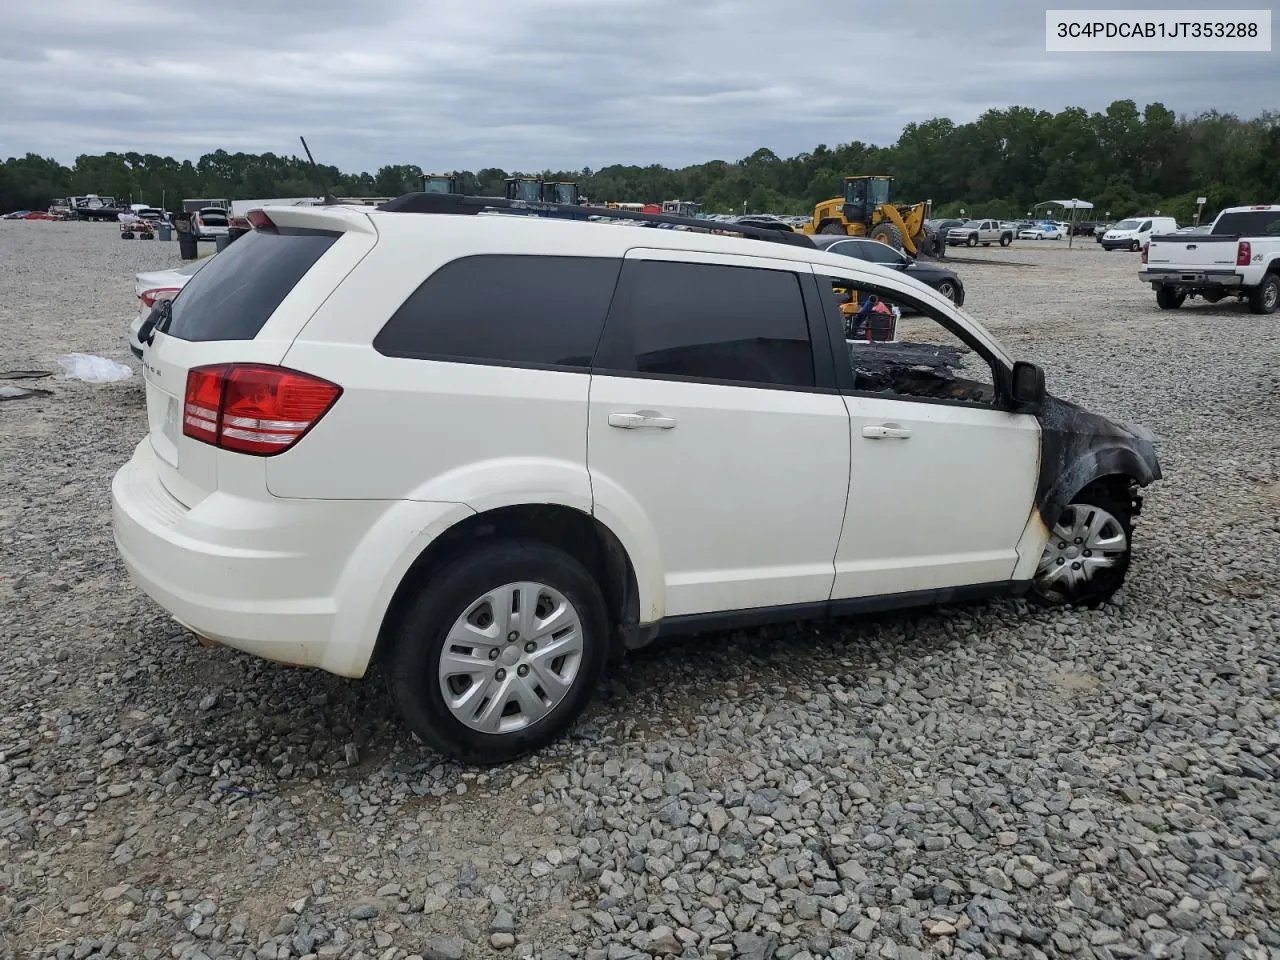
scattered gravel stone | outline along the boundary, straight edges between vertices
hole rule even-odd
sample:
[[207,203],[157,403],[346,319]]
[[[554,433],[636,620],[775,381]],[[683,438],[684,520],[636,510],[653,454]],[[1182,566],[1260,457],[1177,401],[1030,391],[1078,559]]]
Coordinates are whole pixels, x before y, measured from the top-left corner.
[[[109,479],[147,430],[142,377],[100,386],[48,378],[51,395],[8,406],[0,431],[0,637],[0,943],[30,960],[461,960],[496,955],[545,960],[618,960],[646,957],[915,960],[919,957],[1276,960],[1280,749],[1280,441],[1280,327],[1230,302],[1159,312],[1130,255],[1018,242],[1006,251],[966,250],[956,262],[971,310],[1017,355],[1045,364],[1053,392],[1157,431],[1166,479],[1147,493],[1127,588],[1099,610],[1046,611],[1013,601],[704,635],[626,659],[569,738],[528,759],[487,771],[446,763],[404,733],[379,683],[295,670],[195,641],[128,582],[110,537]],[[49,369],[69,349],[133,362],[123,343],[136,271],[177,264],[175,243],[120,243],[112,225],[0,222],[1,369]]]

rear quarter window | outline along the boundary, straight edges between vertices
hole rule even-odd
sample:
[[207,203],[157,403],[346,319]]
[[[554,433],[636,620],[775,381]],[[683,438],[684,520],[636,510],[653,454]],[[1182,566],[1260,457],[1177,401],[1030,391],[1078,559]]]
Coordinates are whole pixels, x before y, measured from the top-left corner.
[[1259,236],[1280,236],[1280,211],[1241,211],[1222,214],[1214,224],[1212,232],[1219,235]]
[[280,229],[279,234],[254,231],[242,236],[200,268],[173,301],[171,322],[163,329],[167,335],[189,341],[251,340],[258,334],[268,319],[288,294],[340,237],[340,232]]
[[416,289],[374,338],[373,347],[382,354],[393,357],[545,367],[590,368],[622,264],[617,258],[519,255],[478,255],[460,258],[445,264]]

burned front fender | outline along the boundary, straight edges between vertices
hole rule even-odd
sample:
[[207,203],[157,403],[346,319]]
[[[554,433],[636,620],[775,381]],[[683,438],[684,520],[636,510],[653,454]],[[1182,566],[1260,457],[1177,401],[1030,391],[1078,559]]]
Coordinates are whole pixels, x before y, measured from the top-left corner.
[[1162,475],[1156,451],[1154,434],[1144,427],[1118,423],[1050,395],[1046,399],[1039,417],[1042,429],[1040,466],[1036,495],[1036,508],[1046,526],[1052,527],[1066,505],[1083,489],[1093,482],[1107,477],[1120,476],[1128,478],[1142,488],[1160,479]]

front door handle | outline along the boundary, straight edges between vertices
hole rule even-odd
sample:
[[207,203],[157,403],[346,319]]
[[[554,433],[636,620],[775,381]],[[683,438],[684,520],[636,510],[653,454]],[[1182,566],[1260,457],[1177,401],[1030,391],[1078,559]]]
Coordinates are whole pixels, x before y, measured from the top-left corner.
[[662,429],[671,429],[675,427],[677,422],[674,418],[665,417],[655,411],[644,410],[630,413],[614,413],[609,415],[608,420],[610,426],[626,429],[639,429],[643,428]]
[[889,423],[878,425],[868,425],[863,427],[861,431],[862,437],[868,439],[908,439],[911,435],[911,430],[896,424]]

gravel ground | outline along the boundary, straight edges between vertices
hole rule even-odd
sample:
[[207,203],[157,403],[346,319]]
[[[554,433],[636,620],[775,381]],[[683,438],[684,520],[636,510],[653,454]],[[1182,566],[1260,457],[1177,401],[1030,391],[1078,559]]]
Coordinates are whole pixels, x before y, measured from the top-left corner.
[[[53,396],[0,404],[0,852],[0,956],[280,960],[285,958],[662,957],[761,958],[1078,957],[1280,958],[1280,365],[1280,322],[1229,304],[1161,313],[1134,275],[1136,255],[1025,242],[959,254],[970,305],[1016,353],[1046,364],[1052,391],[1157,430],[1166,479],[1149,492],[1128,588],[1099,611],[1042,612],[1014,602],[708,636],[646,652],[625,664],[567,741],[535,758],[480,774],[437,759],[403,733],[378,682],[353,682],[201,646],[128,583],[110,540],[108,479],[145,432],[141,379],[100,386],[47,378]],[[133,363],[124,345],[135,271],[174,262],[177,245],[116,240],[113,225],[0,222],[0,369],[56,367],[58,353],[81,350]]]

